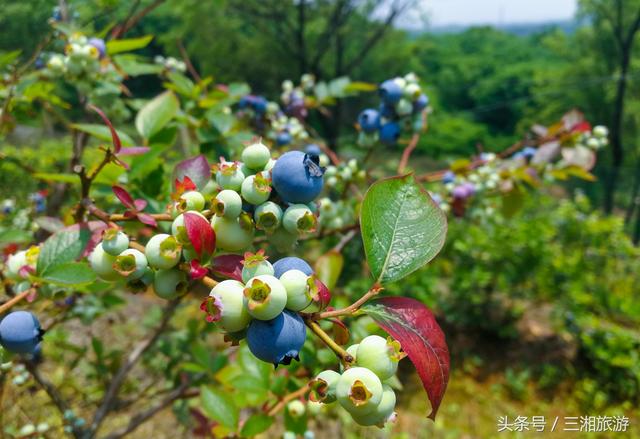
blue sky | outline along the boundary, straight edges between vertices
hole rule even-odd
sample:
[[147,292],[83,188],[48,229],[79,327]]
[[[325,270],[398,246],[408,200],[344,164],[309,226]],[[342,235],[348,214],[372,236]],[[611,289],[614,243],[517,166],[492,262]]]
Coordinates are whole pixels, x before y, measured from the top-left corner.
[[569,19],[575,15],[578,0],[420,0],[420,6],[405,16],[397,24],[402,27],[413,28],[422,28],[426,19],[431,26],[454,25],[487,24],[522,23]]

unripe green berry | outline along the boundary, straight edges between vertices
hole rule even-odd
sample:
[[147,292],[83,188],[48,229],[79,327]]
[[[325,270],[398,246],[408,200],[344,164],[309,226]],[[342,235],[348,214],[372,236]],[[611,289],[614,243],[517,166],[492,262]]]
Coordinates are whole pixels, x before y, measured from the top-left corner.
[[306,410],[305,404],[301,401],[297,399],[292,401],[287,404],[287,409],[290,415],[294,418],[298,418],[304,415],[304,414]]
[[221,188],[230,190],[239,191],[243,181],[244,181],[245,177],[238,164],[233,162],[223,162],[217,166],[216,181]]
[[285,253],[290,251],[294,247],[297,242],[298,238],[298,234],[289,232],[282,227],[278,227],[274,232],[267,235],[268,241],[280,252]]
[[270,231],[277,229],[281,223],[283,212],[279,205],[271,201],[267,201],[257,207],[254,213],[254,218],[257,228],[261,230]]
[[306,308],[312,301],[312,292],[315,287],[314,276],[309,276],[299,270],[289,270],[281,275],[279,279],[285,288],[287,293],[287,299],[286,308],[293,311],[300,311]]
[[103,235],[102,244],[103,250],[110,255],[117,256],[129,247],[129,237],[123,232],[114,228],[105,231]]
[[248,282],[250,279],[260,275],[267,275],[274,276],[274,269],[272,265],[264,256],[263,252],[259,252],[256,254],[246,253],[243,261],[242,278],[243,282]]
[[270,158],[266,165],[264,167],[264,171],[271,171],[275,165],[276,161],[277,160],[273,159]]
[[287,208],[283,216],[283,221],[282,219],[283,226],[288,232],[294,234],[307,233],[315,231],[317,226],[317,218],[309,208],[309,207],[303,204],[293,204]]
[[152,237],[147,244],[145,248],[145,255],[150,266],[157,269],[168,269],[177,265],[180,260],[182,247],[177,241],[176,237],[166,234],[159,234]]
[[205,204],[205,198],[200,192],[196,191],[189,191],[182,194],[178,203],[178,207],[180,211],[203,211]]
[[[171,234],[176,238],[178,242],[184,246],[190,247],[191,245],[189,238],[184,225],[184,214],[181,214],[176,217],[172,223],[171,230]],[[202,218],[208,221],[205,216],[200,213],[201,212],[193,211],[188,213],[199,215]]]
[[176,268],[169,269],[156,271],[153,284],[155,293],[160,297],[167,300],[170,300],[186,293],[188,285],[188,279],[186,273]]
[[409,83],[404,89],[403,91],[406,98],[413,101],[414,100],[418,98],[421,94],[422,93],[421,89],[419,85],[415,83]]
[[405,116],[411,114],[413,110],[413,106],[411,102],[411,101],[408,100],[403,98],[397,103],[395,109],[399,116]]
[[242,211],[242,198],[236,191],[230,190],[223,190],[218,193],[212,202],[212,209],[217,216],[233,219],[238,217]]
[[333,403],[336,399],[336,390],[337,384],[341,376],[339,373],[332,370],[326,370],[319,373],[311,383],[312,392],[310,397],[312,401],[317,401],[325,403]]
[[246,328],[252,319],[244,305],[244,286],[241,282],[234,280],[226,280],[221,282],[212,289],[209,296],[212,298],[204,302],[203,306],[208,315],[212,317],[207,320],[217,323],[225,331],[229,333],[236,333]]
[[137,279],[129,280],[126,285],[127,289],[135,294],[136,293],[141,293],[146,291],[148,287],[152,284],[155,278],[155,272],[149,267],[146,268],[144,275]]
[[405,356],[400,350],[400,343],[390,338],[386,339],[376,335],[372,335],[364,338],[360,343],[357,350],[357,366],[366,367],[376,374],[381,380],[385,380],[393,376],[397,372],[398,362]]
[[101,242],[94,249],[88,258],[91,267],[98,277],[107,281],[112,281],[118,279],[120,276],[118,272],[113,268],[116,258],[116,257],[105,252]]
[[242,183],[241,188],[242,197],[248,202],[255,205],[259,205],[267,201],[271,193],[270,181],[260,174],[248,176]]
[[135,249],[128,249],[119,254],[115,259],[114,266],[113,264],[114,269],[128,280],[140,279],[145,273],[147,266],[147,259],[143,253]]
[[241,156],[242,160],[248,167],[252,169],[259,170],[263,169],[270,159],[270,149],[262,143],[258,142],[253,144],[246,147],[242,152]]
[[285,289],[281,282],[275,277],[268,275],[260,275],[249,280],[246,285],[244,291],[244,302],[250,315],[255,318],[261,320],[270,320],[278,316],[284,310],[287,299],[287,294]]
[[357,350],[359,346],[359,344],[353,344],[346,349],[347,353],[349,353],[352,357],[355,362],[357,359]]
[[377,375],[367,368],[359,367],[352,367],[344,372],[338,381],[336,388],[336,393],[337,399],[341,406],[352,414],[362,415],[373,412],[382,399],[383,388],[380,380]]
[[250,217],[243,212],[238,219],[230,219],[216,216],[212,217],[211,222],[216,235],[216,246],[220,249],[232,252],[239,251],[249,247],[252,243],[255,231],[253,224]]
[[382,428],[387,420],[393,415],[396,403],[396,397],[395,393],[391,387],[383,383],[383,391],[381,400],[374,410],[366,414],[362,414],[352,413],[352,417],[357,424],[364,426],[371,426],[376,425]]

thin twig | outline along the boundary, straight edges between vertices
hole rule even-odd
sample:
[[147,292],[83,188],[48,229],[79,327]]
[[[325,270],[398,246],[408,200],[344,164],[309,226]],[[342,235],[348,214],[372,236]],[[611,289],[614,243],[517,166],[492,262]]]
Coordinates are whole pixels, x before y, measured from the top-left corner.
[[[403,174],[408,164],[410,156],[417,146],[419,142],[420,138],[420,132],[415,132],[412,136],[409,143],[403,152],[398,168],[398,174]],[[428,128],[427,121],[427,112],[423,111],[421,115],[423,122],[424,127],[423,132],[426,132]]]
[[[34,363],[30,362],[25,362],[24,364],[26,368],[30,373],[38,384],[43,388],[59,411],[63,417],[70,408],[64,400],[55,385],[42,376]],[[73,425],[72,430],[74,437],[79,439],[84,437],[85,431],[80,427]]]
[[188,390],[192,380],[187,380],[175,389],[159,402],[155,405],[131,417],[131,418],[127,426],[123,429],[107,436],[103,439],[119,439],[135,431],[139,426],[170,405],[175,401],[183,397]]
[[180,297],[168,303],[163,312],[163,317],[161,323],[153,332],[150,338],[140,343],[129,355],[127,359],[114,376],[100,406],[96,412],[90,428],[90,432],[92,437],[96,434],[100,426],[115,404],[117,395],[126,377],[145,352],[153,346],[158,340],[167,327],[170,320],[178,306]]
[[359,309],[363,305],[368,301],[379,293],[383,289],[380,285],[376,284],[365,294],[359,299],[355,302],[347,307],[341,309],[323,312],[318,314],[317,317],[319,319],[326,319],[330,318],[343,316],[347,315],[351,315]]

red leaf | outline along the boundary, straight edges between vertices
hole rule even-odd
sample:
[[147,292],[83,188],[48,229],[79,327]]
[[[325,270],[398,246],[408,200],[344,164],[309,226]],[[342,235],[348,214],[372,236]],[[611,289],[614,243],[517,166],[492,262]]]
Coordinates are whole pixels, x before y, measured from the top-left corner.
[[142,199],[135,199],[134,202],[135,210],[140,211],[144,210],[148,204],[146,200]]
[[90,222],[85,222],[74,224],[65,228],[65,230],[69,230],[86,229],[91,233],[91,237],[88,242],[81,256],[83,258],[88,256],[99,242],[102,241],[102,237],[103,231],[107,229],[108,225],[101,221],[88,221]]
[[138,212],[137,217],[139,221],[145,224],[153,227],[157,227],[157,221],[149,214],[143,213],[139,213]]
[[123,205],[129,209],[135,210],[136,208],[134,203],[134,199],[132,197],[125,189],[117,185],[113,185],[112,189],[117,198],[120,200]]
[[182,180],[187,176],[200,190],[207,184],[211,177],[211,169],[209,164],[204,155],[198,155],[198,156],[185,160],[177,164],[173,173],[173,181]]
[[122,157],[123,156],[130,156],[141,155],[146,153],[151,150],[150,149],[149,147],[137,146],[135,147],[128,147],[122,148],[118,154],[118,156]]
[[202,257],[204,255],[211,255],[215,248],[215,234],[211,225],[208,221],[199,215],[187,211],[184,215],[184,223],[187,235],[197,254]]
[[190,274],[191,278],[195,280],[200,279],[206,276],[208,272],[208,268],[202,267],[199,261],[195,259],[191,261],[190,266]]
[[316,278],[315,283],[318,290],[317,296],[318,300],[313,299],[317,303],[320,310],[324,310],[329,304],[331,300],[331,293],[325,284]]
[[444,334],[438,324],[432,312],[425,306],[417,300],[403,297],[386,297],[378,300],[362,308],[369,315],[375,320],[377,324],[401,344],[402,348],[416,368],[431,403],[432,410],[428,417],[434,420],[444,395],[449,378],[450,362],[449,353]]
[[215,257],[212,264],[212,270],[215,275],[240,281],[242,281],[243,255],[229,254]]
[[121,150],[122,144],[121,146],[121,141],[117,133],[112,124],[103,111],[97,107],[89,103],[88,108],[96,112],[101,118],[108,127],[111,133],[113,145],[114,147],[115,153],[119,153]]

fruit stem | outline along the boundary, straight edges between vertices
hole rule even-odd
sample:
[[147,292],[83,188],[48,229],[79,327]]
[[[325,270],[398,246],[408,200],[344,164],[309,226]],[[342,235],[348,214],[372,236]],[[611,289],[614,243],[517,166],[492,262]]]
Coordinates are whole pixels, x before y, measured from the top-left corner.
[[306,325],[339,357],[345,366],[347,366],[354,362],[354,358],[347,351],[340,346],[322,329],[318,323],[306,317],[305,321]]
[[365,294],[359,299],[355,302],[347,307],[337,310],[327,311],[317,314],[316,319],[325,319],[337,317],[354,314],[359,308],[372,298],[378,294],[384,288],[378,284],[376,284]]

